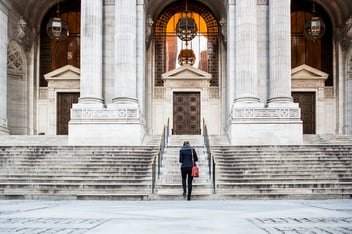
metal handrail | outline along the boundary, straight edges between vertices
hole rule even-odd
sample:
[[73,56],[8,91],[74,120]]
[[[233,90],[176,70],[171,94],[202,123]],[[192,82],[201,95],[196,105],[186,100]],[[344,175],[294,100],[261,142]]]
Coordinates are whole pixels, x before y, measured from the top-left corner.
[[[169,131],[169,118],[167,122],[164,126],[160,141],[158,153],[153,157],[152,162],[152,191],[153,195],[155,193],[156,181],[156,176],[159,180],[160,177],[160,173],[162,164],[162,158],[165,151],[165,147],[166,147],[168,143]],[[157,163],[157,167],[156,169],[156,165]]]
[[215,155],[212,155],[212,180],[213,189],[213,193],[216,194],[216,175],[215,177],[216,173],[216,159]]
[[165,151],[165,149],[168,143],[169,131],[169,120],[168,118],[166,125],[164,125],[164,126],[161,138],[159,147],[158,160],[158,178],[160,178],[160,171],[162,164],[162,158]]
[[203,120],[203,132],[204,142],[205,144],[207,157],[209,170],[209,177],[211,177],[211,155],[209,139],[208,131],[207,126],[204,119]]
[[155,192],[156,182],[156,159],[158,156],[159,155],[154,155],[152,159],[152,194],[156,193]]
[[216,162],[214,157],[211,152],[210,142],[209,138],[208,129],[204,118],[203,121],[203,134],[207,157],[209,170],[209,178],[212,179],[213,193],[217,192],[215,190],[216,187],[215,182],[216,182],[215,173]]

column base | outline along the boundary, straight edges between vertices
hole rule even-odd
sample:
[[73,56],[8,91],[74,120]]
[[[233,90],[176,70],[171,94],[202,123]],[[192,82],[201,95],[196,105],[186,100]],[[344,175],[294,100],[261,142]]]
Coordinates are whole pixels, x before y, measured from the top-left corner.
[[302,122],[300,119],[300,109],[296,107],[265,108],[241,108],[233,107],[233,110],[228,133],[231,145],[298,145],[303,143],[303,129]]
[[0,119],[0,135],[9,135],[10,133],[7,127],[7,120],[5,119]]
[[71,119],[69,123],[68,145],[109,145],[130,146],[141,145],[145,134],[143,122],[140,113],[138,105],[134,104],[112,105],[105,108],[89,108],[89,104],[85,109],[82,104],[79,107],[75,106],[71,109]]
[[9,135],[10,133],[8,129],[3,127],[0,127],[0,135]]

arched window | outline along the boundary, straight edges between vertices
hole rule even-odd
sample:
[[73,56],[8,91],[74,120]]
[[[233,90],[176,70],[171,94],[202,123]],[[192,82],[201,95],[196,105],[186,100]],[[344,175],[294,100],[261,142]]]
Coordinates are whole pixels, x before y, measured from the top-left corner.
[[219,41],[218,28],[218,22],[212,13],[204,6],[194,2],[189,2],[187,6],[188,11],[187,16],[193,18],[197,25],[197,29],[198,29],[196,37],[187,45],[176,36],[176,26],[180,18],[184,16],[186,7],[186,2],[180,3],[178,2],[170,5],[160,16],[156,21],[155,34],[155,52],[156,56],[155,67],[155,86],[162,86],[161,74],[181,66],[178,63],[178,56],[181,50],[187,48],[192,49],[195,55],[196,59],[193,66],[197,68],[212,74],[211,86],[218,86],[218,69],[218,45]]
[[40,87],[47,86],[47,82],[44,78],[44,74],[66,65],[72,65],[76,67],[80,67],[80,0],[73,0],[71,1],[64,1],[60,3],[60,7],[61,17],[68,25],[69,29],[69,36],[65,41],[59,42],[50,39],[46,31],[46,26],[51,17],[56,16],[57,5],[51,8],[51,9],[43,20],[41,27],[41,31],[40,58]]
[[313,3],[310,1],[303,1],[293,0],[291,4],[291,46],[292,56],[291,60],[292,68],[305,64],[320,70],[330,75],[326,82],[327,86],[333,86],[333,73],[332,26],[329,17],[321,7],[317,4],[315,4],[316,14],[322,18],[326,26],[326,31],[322,38],[313,41],[304,37],[304,25],[306,21],[310,19],[313,15],[312,11],[313,7]]
[[167,25],[166,32],[166,61],[167,71],[174,69],[180,66],[177,59],[182,49],[188,48],[193,50],[196,58],[195,62],[193,66],[204,71],[208,72],[207,60],[208,56],[208,44],[207,46],[208,40],[207,38],[208,34],[207,27],[204,18],[197,13],[191,13],[190,16],[194,19],[197,26],[198,32],[196,37],[186,45],[186,43],[180,40],[176,35],[176,25],[183,15],[182,13],[177,13],[171,17]]

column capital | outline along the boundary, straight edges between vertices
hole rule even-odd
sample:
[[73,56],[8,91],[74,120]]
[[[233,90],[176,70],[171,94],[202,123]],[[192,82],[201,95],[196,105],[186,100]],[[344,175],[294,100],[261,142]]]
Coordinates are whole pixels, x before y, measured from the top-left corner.
[[341,46],[343,49],[343,51],[348,51],[349,46],[352,45],[352,14],[346,21],[337,31],[336,37],[340,42]]
[[1,0],[0,3],[0,10],[2,11],[7,15],[9,10],[12,8],[10,2],[7,0]]

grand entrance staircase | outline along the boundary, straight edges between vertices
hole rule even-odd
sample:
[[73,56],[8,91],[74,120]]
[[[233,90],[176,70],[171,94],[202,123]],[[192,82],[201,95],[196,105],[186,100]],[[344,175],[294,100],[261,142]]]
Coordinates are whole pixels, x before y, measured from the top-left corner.
[[190,141],[191,145],[197,152],[198,160],[197,164],[200,170],[200,177],[193,179],[193,184],[192,199],[208,199],[212,193],[212,185],[210,175],[207,151],[204,142],[204,137],[200,135],[173,135],[169,136],[168,143],[165,149],[165,151],[162,157],[160,174],[157,181],[155,198],[160,199],[182,199],[182,194],[183,192],[182,187],[180,166],[179,159],[179,151],[182,146],[184,141],[186,140]]
[[212,152],[215,163],[216,177],[216,196],[222,199],[328,199],[333,198],[337,199],[352,198],[352,138],[347,136],[336,139],[332,136],[308,136],[307,145],[289,146],[219,146],[212,147]]
[[142,146],[136,147],[120,146],[114,147],[110,146],[106,147],[73,146],[61,145],[53,145],[55,140],[51,144],[48,140],[44,145],[33,144],[29,146],[24,146],[26,140],[22,137],[21,146],[10,146],[11,138],[7,142],[7,146],[0,146],[0,199],[104,199],[144,200],[149,199],[152,191],[153,161],[157,153],[157,147],[153,146]]
[[162,154],[158,152],[160,137],[150,137],[143,146],[67,146],[67,137],[31,136],[0,136],[0,199],[100,199],[119,200],[183,199],[178,154],[184,140],[189,140],[199,155],[200,177],[194,179],[192,199],[309,199],[352,198],[352,136],[316,135],[305,135],[305,144],[293,146],[230,146],[225,137],[210,136],[211,157],[208,157],[208,152],[203,136],[168,136],[168,142]]

